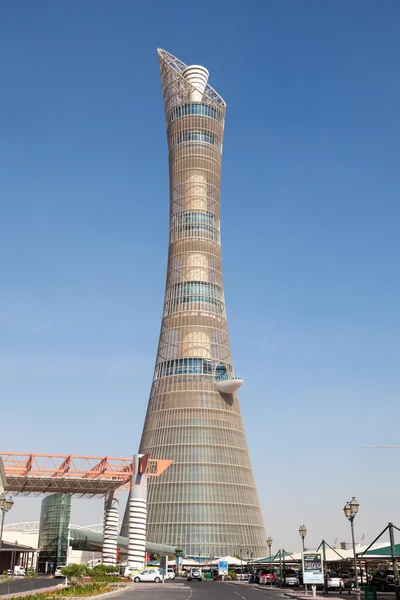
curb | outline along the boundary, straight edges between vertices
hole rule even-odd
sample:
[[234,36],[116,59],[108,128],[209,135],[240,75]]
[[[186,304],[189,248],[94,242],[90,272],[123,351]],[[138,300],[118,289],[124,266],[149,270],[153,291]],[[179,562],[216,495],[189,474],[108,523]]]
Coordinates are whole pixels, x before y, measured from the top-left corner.
[[41,588],[35,588],[34,590],[30,590],[19,592],[11,593],[6,597],[8,598],[27,597],[40,593],[44,593],[50,591],[55,591],[57,588],[57,586],[47,586],[49,587]]

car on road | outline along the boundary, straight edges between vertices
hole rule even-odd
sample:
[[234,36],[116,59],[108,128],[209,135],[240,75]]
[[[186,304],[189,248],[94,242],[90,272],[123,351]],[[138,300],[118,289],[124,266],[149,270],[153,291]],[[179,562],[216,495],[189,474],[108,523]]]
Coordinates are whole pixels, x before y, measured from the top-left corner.
[[16,576],[24,576],[26,575],[26,571],[24,567],[19,566],[15,566],[14,568],[13,575]]
[[202,581],[202,572],[201,568],[197,567],[192,567],[189,572],[187,578],[188,581],[192,581],[190,580],[194,579],[198,581]]
[[64,578],[64,575],[61,573],[61,569],[65,568],[65,565],[58,565],[56,569],[54,574],[54,578]]
[[161,583],[162,579],[159,569],[144,569],[138,572],[131,573],[129,577],[134,583],[145,582],[150,582]]
[[327,581],[327,586],[328,590],[331,589],[339,590],[344,588],[344,581],[342,577],[334,575],[329,575]]

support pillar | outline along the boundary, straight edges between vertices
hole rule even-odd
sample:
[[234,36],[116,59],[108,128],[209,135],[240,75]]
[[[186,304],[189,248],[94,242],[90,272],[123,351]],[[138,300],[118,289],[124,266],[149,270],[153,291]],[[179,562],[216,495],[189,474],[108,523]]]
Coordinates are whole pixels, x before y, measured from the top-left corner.
[[102,563],[108,565],[115,566],[117,562],[117,540],[118,532],[119,510],[119,500],[114,491],[112,491],[105,495],[104,506],[103,544],[102,551]]
[[139,464],[139,459],[141,455],[134,456],[135,471],[132,476],[131,481],[131,488],[128,501],[128,513],[129,517],[128,526],[128,567],[133,570],[140,569],[144,567],[146,538],[147,510],[147,477],[146,473],[140,473]]

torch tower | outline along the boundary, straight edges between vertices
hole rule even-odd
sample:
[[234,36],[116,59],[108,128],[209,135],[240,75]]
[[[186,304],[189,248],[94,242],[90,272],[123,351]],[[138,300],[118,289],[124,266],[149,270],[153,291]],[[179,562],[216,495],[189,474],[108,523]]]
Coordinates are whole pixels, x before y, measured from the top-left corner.
[[220,176],[226,103],[208,83],[209,72],[202,66],[188,66],[164,50],[158,50],[167,129],[170,187],[170,226],[168,267],[162,324],[152,387],[140,447],[140,454],[150,453],[152,457],[173,459],[173,465],[157,479],[149,483],[148,500],[148,538],[155,542],[180,545],[189,556],[222,556],[234,553],[239,546],[248,547],[255,556],[266,556],[265,531],[249,456],[237,394],[243,380],[235,375],[230,349],[222,277],[220,231]]

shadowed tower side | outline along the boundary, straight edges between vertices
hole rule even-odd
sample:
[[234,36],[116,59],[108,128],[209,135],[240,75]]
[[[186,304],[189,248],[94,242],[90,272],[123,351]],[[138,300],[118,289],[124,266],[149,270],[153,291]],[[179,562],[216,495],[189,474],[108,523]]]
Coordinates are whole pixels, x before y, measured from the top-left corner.
[[237,394],[242,380],[235,376],[229,342],[222,277],[220,234],[220,176],[226,103],[208,83],[209,72],[202,66],[187,66],[166,51],[158,50],[167,128],[170,187],[170,227],[168,267],[162,324],[152,388],[140,446],[140,453],[174,460],[173,465],[155,481],[149,482],[148,528],[147,537],[154,542],[181,545],[188,555],[228,555],[243,544],[259,557],[267,555],[265,532],[247,446]]

